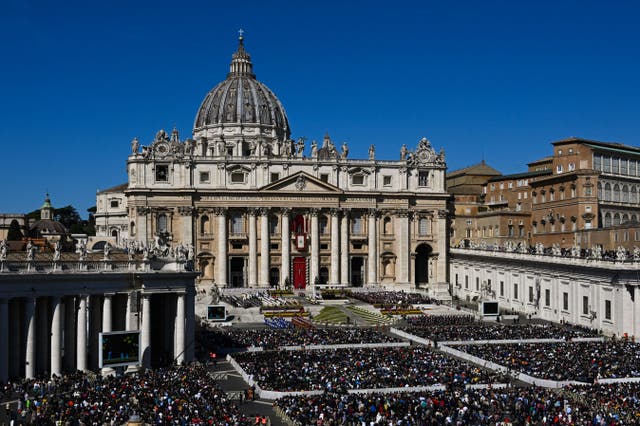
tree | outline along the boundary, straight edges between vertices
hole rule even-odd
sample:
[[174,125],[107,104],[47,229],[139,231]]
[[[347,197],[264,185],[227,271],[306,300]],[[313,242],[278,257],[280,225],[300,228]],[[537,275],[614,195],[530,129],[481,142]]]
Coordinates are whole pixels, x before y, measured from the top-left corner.
[[13,220],[10,224],[7,235],[7,240],[12,241],[18,241],[22,240],[23,236],[23,235],[20,229],[20,226],[17,220]]

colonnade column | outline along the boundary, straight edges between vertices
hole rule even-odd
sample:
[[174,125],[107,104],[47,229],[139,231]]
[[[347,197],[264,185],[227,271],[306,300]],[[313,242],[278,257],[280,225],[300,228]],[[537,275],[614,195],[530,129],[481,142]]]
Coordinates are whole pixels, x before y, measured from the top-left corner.
[[368,279],[367,281],[369,285],[373,285],[377,283],[377,267],[378,263],[377,250],[377,232],[376,228],[377,222],[376,220],[377,212],[374,208],[369,210],[368,231]]
[[257,286],[257,230],[256,221],[257,209],[249,209],[248,213],[249,219],[249,275],[249,279],[248,283],[251,288]]
[[340,283],[344,285],[349,285],[349,211],[344,209],[342,213],[341,228],[341,237],[340,241],[341,247],[341,257],[340,261],[341,265],[340,268],[341,278]]
[[315,284],[316,279],[319,278],[319,236],[318,232],[319,228],[318,223],[318,216],[319,212],[318,209],[313,208],[310,209],[311,221],[311,231],[310,270],[311,274],[310,275],[311,285]]
[[143,369],[150,368],[151,362],[151,358],[150,353],[151,349],[150,345],[151,335],[151,294],[145,293],[141,293],[142,301],[142,323],[140,340],[142,355],[141,365]]
[[340,209],[331,209],[330,213],[331,217],[331,257],[330,280],[330,284],[334,285],[339,284],[340,280],[339,272],[340,268],[340,264],[339,227],[339,217]]
[[77,354],[76,369],[83,371],[87,370],[87,302],[88,296],[82,294],[79,298],[79,305],[77,313]]
[[131,318],[132,314],[134,299],[134,292],[136,291],[130,291],[127,295],[126,307],[125,312],[125,330],[133,330],[132,322]]
[[195,291],[192,287],[186,289],[185,298],[185,361],[190,362],[194,360],[195,342]]
[[60,376],[62,371],[61,346],[62,333],[61,308],[61,301],[60,297],[55,296],[51,298],[51,310],[52,314],[51,329],[50,333],[51,335],[50,360],[51,364],[51,375]]
[[213,211],[218,217],[218,231],[217,235],[218,241],[218,246],[216,262],[218,270],[217,285],[220,287],[227,287],[227,233],[226,214],[227,212],[225,208],[217,208]]
[[35,377],[36,349],[36,346],[35,307],[36,301],[35,297],[26,297],[24,306],[25,308],[24,316],[26,328],[26,340],[25,363],[25,378],[30,379]]
[[177,293],[177,301],[175,321],[175,342],[174,359],[179,365],[185,363],[185,297],[184,293]]
[[[102,331],[103,333],[112,331],[112,304],[113,294],[104,294],[103,300],[102,319]],[[102,368],[103,375],[107,375],[114,374],[114,370],[111,368]],[[101,342],[98,342],[98,348],[101,348]]]
[[0,327],[0,382],[7,382],[9,375],[9,332],[8,328],[9,320],[9,315],[8,300],[3,298],[0,301],[0,324],[5,324]]
[[261,216],[260,231],[261,244],[260,255],[260,285],[264,287],[269,287],[269,272],[270,256],[269,251],[270,247],[269,232],[269,210],[265,208],[259,210]]
[[281,229],[281,281],[280,285],[284,287],[285,283],[289,278],[290,268],[290,229],[289,216],[291,209],[289,208],[282,208],[281,211],[282,222]]

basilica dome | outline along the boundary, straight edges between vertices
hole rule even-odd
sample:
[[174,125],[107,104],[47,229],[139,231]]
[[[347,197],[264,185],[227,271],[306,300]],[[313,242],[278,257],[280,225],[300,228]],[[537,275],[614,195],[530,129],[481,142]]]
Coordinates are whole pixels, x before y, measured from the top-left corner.
[[[194,137],[211,136],[220,134],[219,129],[241,128],[244,135],[268,135],[279,140],[288,140],[290,136],[289,124],[284,108],[278,99],[268,87],[256,79],[252,66],[250,55],[245,51],[242,36],[240,36],[238,49],[232,56],[230,70],[226,79],[217,85],[207,94],[198,111],[194,125]],[[230,132],[226,129],[223,133]]]

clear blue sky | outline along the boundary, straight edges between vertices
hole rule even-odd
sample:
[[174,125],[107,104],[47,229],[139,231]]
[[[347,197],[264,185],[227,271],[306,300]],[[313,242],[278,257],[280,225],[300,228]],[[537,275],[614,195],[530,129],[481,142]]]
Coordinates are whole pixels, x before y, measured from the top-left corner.
[[4,0],[0,9],[0,134],[3,158],[0,212],[27,212],[39,207],[48,189],[54,206],[74,205],[83,216],[95,202],[95,191],[126,182],[125,163],[134,135],[147,145],[158,130],[177,127],[183,137],[190,136],[196,112],[206,93],[226,76],[231,55],[237,46],[237,30],[242,27],[257,77],[275,92],[286,109],[294,136],[320,140],[327,130],[337,144],[348,141],[351,157],[364,158],[369,144],[376,144],[379,159],[396,159],[403,142],[412,149],[423,135],[438,149],[445,148],[449,171],[477,163],[484,157],[488,163],[504,173],[524,171],[526,162],[551,154],[551,142],[571,135],[640,146],[640,3],[632,1],[466,1],[320,2],[236,1],[232,2],[52,1]]

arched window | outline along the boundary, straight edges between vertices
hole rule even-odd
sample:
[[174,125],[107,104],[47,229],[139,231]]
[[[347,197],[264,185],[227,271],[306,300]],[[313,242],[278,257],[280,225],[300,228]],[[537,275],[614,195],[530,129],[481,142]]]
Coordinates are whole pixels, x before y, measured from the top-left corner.
[[359,214],[354,214],[351,221],[352,226],[350,231],[354,234],[361,234],[363,233],[362,220],[362,216]]
[[164,214],[159,214],[157,218],[157,232],[159,233],[163,233],[167,232],[167,216]]
[[325,215],[321,215],[319,218],[319,233],[323,235],[328,233],[328,217]]
[[205,215],[201,217],[200,222],[200,234],[205,235],[205,234],[209,234],[210,226],[210,221],[208,216],[206,215]]
[[270,235],[277,235],[279,232],[279,220],[277,216],[273,215],[271,215],[269,219],[269,225]]
[[629,203],[629,187],[626,185],[625,184],[622,188],[622,202]]
[[244,232],[244,216],[239,212],[233,212],[231,215],[231,233],[234,234],[243,234]]
[[624,215],[623,213],[621,220],[621,224],[623,224],[629,222],[629,216],[626,212]]
[[428,235],[429,231],[429,220],[426,218],[420,218],[419,221],[419,234],[420,236],[424,236]]
[[601,200],[603,199],[603,193],[602,184],[600,181],[598,184],[598,199]]
[[604,187],[604,200],[607,201],[611,201],[611,185],[608,183],[606,183]]
[[606,227],[610,227],[612,223],[612,221],[611,214],[607,212],[604,217],[604,226]]
[[615,213],[613,217],[613,226],[615,226],[620,225],[621,221],[620,215],[619,213]]
[[390,217],[385,217],[383,221],[383,232],[385,235],[389,235],[393,234],[392,227],[392,222]]
[[621,199],[620,194],[620,186],[617,184],[615,184],[613,190],[613,201],[616,202],[620,202]]
[[129,235],[131,235],[131,236],[135,235],[135,223],[136,222],[132,221],[130,223],[130,228]]
[[637,188],[636,186],[632,186],[630,192],[630,203],[637,204],[638,202],[638,197]]

